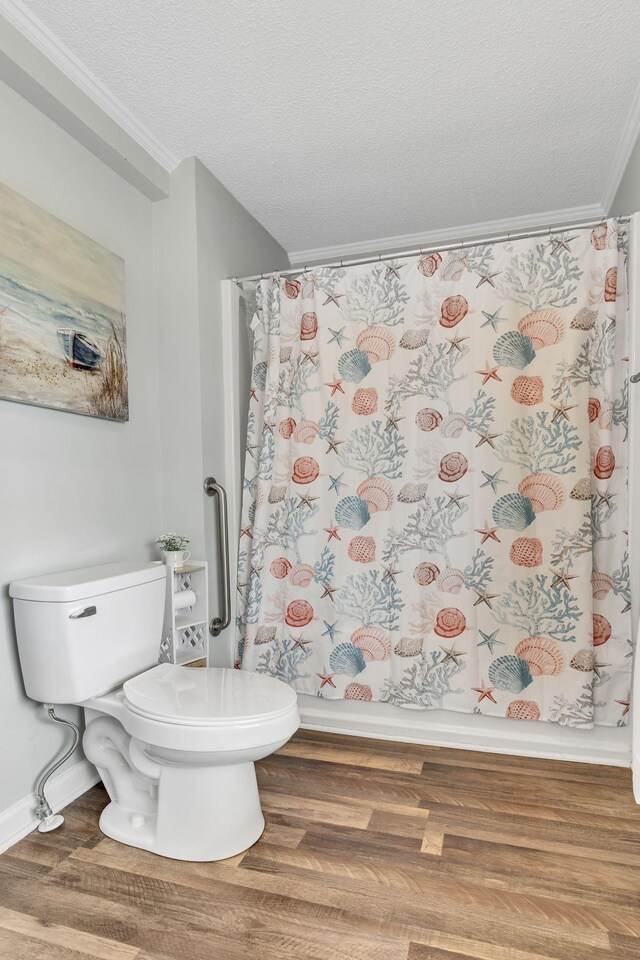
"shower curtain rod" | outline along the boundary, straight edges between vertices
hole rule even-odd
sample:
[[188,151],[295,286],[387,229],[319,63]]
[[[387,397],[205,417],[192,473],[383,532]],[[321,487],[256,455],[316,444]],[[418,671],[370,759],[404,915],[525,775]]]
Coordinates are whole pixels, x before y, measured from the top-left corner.
[[[409,250],[386,253],[382,252],[374,256],[321,263],[246,277],[230,277],[229,279],[241,287],[245,283],[257,281],[272,276],[294,276],[303,274],[317,267],[330,268],[368,264],[390,259],[394,260],[436,252],[442,252],[461,249],[466,247],[497,243],[567,232],[572,230],[593,228],[603,223],[608,217],[603,217],[598,220],[544,227],[537,230],[506,234],[489,237],[479,237],[468,240],[462,239],[453,243],[432,245]],[[625,223],[630,220],[630,215],[613,218]]]

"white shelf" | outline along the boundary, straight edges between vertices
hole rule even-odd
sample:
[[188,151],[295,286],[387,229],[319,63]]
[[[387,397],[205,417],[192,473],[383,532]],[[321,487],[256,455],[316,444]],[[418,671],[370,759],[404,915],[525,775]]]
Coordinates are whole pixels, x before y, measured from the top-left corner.
[[206,626],[207,621],[199,619],[195,619],[191,616],[175,616],[175,630],[182,630],[189,627],[202,625]]
[[[195,561],[179,567],[166,567],[167,584],[163,633],[160,655],[160,661],[183,665],[202,660],[208,665],[209,624],[208,595],[208,567],[206,562]],[[180,600],[185,591],[190,591],[195,595],[188,606],[180,605]]]

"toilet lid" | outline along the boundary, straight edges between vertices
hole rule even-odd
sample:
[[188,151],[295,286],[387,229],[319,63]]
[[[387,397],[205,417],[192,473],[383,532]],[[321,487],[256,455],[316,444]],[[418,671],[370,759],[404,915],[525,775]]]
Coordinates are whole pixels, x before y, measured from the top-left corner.
[[297,703],[296,694],[290,687],[272,677],[233,669],[217,668],[188,668],[171,664],[161,664],[124,683],[123,689],[127,706],[136,713],[164,722],[182,725],[236,725],[289,712]]

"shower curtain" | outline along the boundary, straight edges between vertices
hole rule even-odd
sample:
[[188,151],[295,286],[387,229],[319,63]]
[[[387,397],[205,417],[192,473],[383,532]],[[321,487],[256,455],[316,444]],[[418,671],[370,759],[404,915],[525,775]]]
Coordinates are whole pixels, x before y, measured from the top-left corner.
[[596,228],[359,265],[308,270],[295,279],[272,276],[258,283],[256,310],[251,323],[254,341],[239,557],[237,666],[277,676],[304,694],[553,722],[574,727],[627,724],[632,653],[627,541],[627,234],[625,224],[609,219]]

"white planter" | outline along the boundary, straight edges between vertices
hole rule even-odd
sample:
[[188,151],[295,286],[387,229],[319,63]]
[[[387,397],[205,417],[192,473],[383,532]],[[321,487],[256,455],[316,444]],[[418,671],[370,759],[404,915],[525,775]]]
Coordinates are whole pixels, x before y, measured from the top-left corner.
[[162,552],[165,564],[169,567],[179,567],[184,565],[190,557],[191,555],[190,551],[185,550],[173,551],[163,551]]

